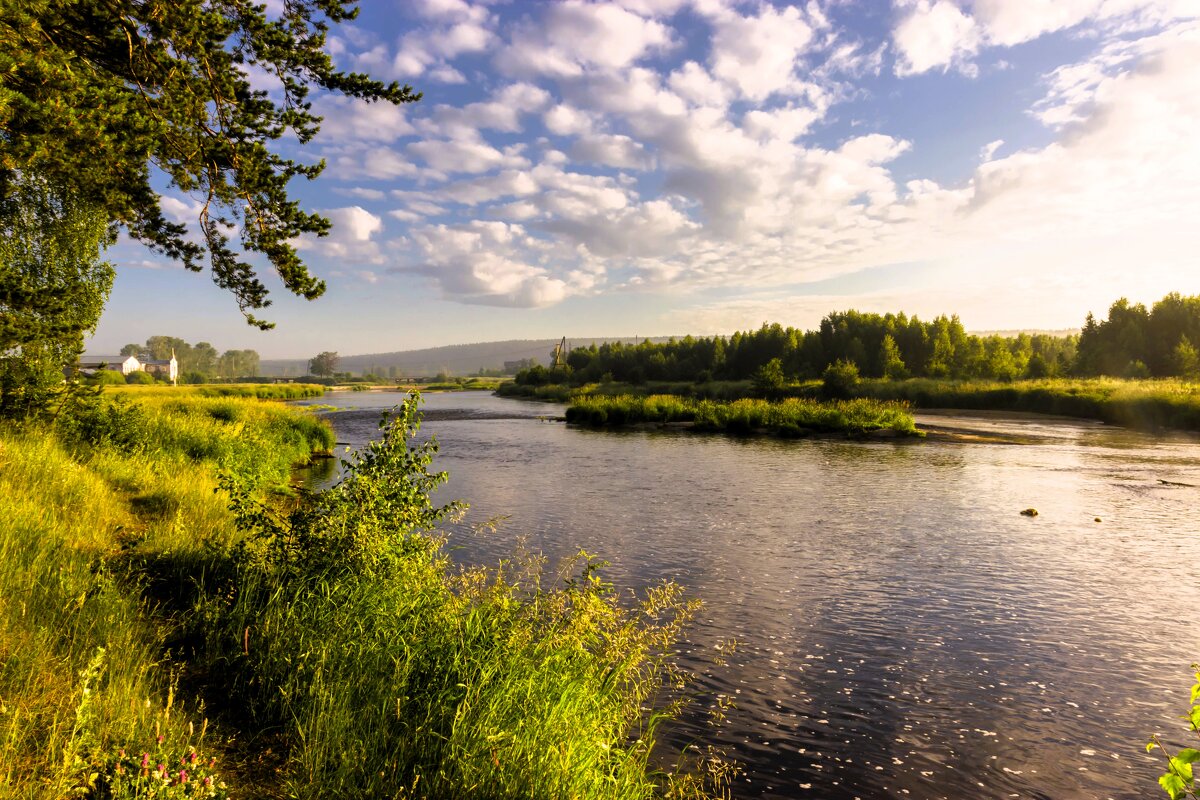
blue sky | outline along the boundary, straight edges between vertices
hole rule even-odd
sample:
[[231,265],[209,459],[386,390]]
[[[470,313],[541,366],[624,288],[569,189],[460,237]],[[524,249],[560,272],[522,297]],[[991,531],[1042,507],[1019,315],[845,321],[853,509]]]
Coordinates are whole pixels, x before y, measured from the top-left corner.
[[[1169,291],[1200,293],[1200,3],[1189,0],[823,0],[794,4],[724,0],[477,2],[468,0],[363,0],[359,20],[336,28],[327,45],[339,66],[411,84],[425,99],[401,108],[318,95],[325,127],[305,149],[282,140],[281,151],[329,163],[317,182],[293,184],[294,195],[334,220],[331,236],[299,242],[310,268],[330,284],[326,296],[312,303],[290,297],[272,275],[271,333],[246,327],[229,295],[126,240],[109,251],[118,271],[117,286],[89,349],[99,353],[161,333],[230,348],[253,347],[265,357],[307,357],[324,349],[350,354],[512,338],[729,333],[771,321],[812,328],[826,312],[848,308],[920,314],[959,313],[968,329],[1071,328],[1121,295],[1149,303]],[[164,210],[181,221],[194,222],[198,202],[167,186]],[[275,90],[266,74],[250,75],[257,87]]]

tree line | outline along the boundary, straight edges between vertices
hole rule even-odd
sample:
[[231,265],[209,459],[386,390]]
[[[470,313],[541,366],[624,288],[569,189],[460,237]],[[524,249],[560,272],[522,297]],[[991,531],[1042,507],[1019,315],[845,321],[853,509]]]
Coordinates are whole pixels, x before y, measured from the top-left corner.
[[1200,298],[1170,294],[1149,310],[1122,299],[1113,304],[1105,321],[1098,323],[1090,313],[1081,335],[1021,334],[1014,336],[968,334],[957,315],[936,317],[931,322],[903,314],[879,314],[852,310],[827,314],[816,330],[802,330],[774,323],[727,337],[685,337],[662,343],[643,342],[634,345],[615,342],[572,349],[563,362],[549,368],[538,365],[518,372],[516,382],[528,385],[616,381],[629,383],[759,379],[767,372],[787,380],[818,379],[831,364],[850,364],[864,377],[898,379],[913,377],[930,378],[1012,380],[1022,378],[1115,376],[1200,378],[1200,363],[1195,346],[1200,340]]
[[1200,356],[1197,351],[1200,340],[1200,296],[1185,296],[1171,292],[1148,309],[1142,304],[1132,304],[1123,297],[1110,307],[1107,318],[1099,322],[1089,313],[1079,338],[1076,371],[1082,375],[1109,375],[1127,377],[1177,377],[1200,381]]

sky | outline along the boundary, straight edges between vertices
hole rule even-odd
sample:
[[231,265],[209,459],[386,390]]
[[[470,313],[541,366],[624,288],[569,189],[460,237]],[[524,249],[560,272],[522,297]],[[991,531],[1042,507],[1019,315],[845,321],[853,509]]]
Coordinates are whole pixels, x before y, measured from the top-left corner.
[[[1149,304],[1170,291],[1200,295],[1200,3],[1195,0],[817,0],[801,3],[718,0],[639,0],[535,2],[472,0],[362,0],[356,22],[335,26],[326,45],[337,66],[412,85],[424,99],[401,107],[316,95],[323,131],[308,145],[281,139],[283,154],[328,162],[320,179],[292,183],[293,196],[333,220],[333,233],[296,242],[311,270],[329,283],[325,296],[312,302],[292,297],[271,274],[273,332],[246,326],[230,294],[124,238],[106,254],[119,275],[89,351],[101,353],[160,334],[257,351],[265,358],[309,357],[327,349],[348,355],[517,338],[726,334],[771,322],[811,329],[830,310],[903,311],[926,318],[957,313],[969,330],[1078,328],[1089,310],[1101,316],[1118,296]],[[194,224],[199,202],[165,185],[163,208],[172,219]],[[276,92],[270,75],[252,72],[254,86]]]

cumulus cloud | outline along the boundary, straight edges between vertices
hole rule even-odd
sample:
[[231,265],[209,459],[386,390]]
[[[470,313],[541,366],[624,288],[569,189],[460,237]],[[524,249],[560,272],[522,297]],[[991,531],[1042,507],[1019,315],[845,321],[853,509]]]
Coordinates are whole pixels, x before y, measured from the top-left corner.
[[[346,103],[334,128],[345,144],[325,149],[335,179],[393,180],[386,198],[369,185],[347,190],[367,206],[339,210],[344,229],[324,250],[365,265],[425,276],[449,299],[527,308],[597,291],[651,287],[678,292],[729,286],[786,287],[898,262],[970,264],[980,285],[1003,285],[1003,275],[1031,290],[1047,273],[1045,253],[1056,253],[1069,276],[1082,263],[1112,272],[1122,233],[1140,241],[1160,272],[1199,245],[1187,222],[1200,213],[1200,156],[1193,132],[1200,124],[1197,28],[1138,0],[1023,2],[1033,20],[1014,21],[1002,5],[984,0],[903,0],[886,41],[860,40],[840,27],[835,8],[693,2],[550,3],[509,16],[503,26],[477,6],[453,0],[427,0],[419,14],[441,29],[474,21],[491,25],[498,75],[489,76],[462,102],[442,102],[403,112],[385,132],[370,110]],[[1029,110],[1054,136],[1049,144],[1019,149],[1027,138],[1006,128],[981,137],[956,177],[937,180],[919,174],[930,158],[920,134],[896,135],[886,119],[856,119],[842,109],[865,96],[854,80],[880,71],[889,43],[899,76],[971,70],[983,50],[1103,20],[1106,26],[1087,57],[1043,76],[1044,97]],[[685,48],[683,32],[670,27],[686,4],[688,21],[709,33],[709,48]],[[384,229],[406,231],[405,246],[381,250]],[[422,69],[456,69],[460,62],[439,54]],[[942,279],[966,292],[950,265]]]
[[974,19],[949,0],[920,0],[903,16],[893,33],[893,40],[898,56],[895,69],[897,75],[905,76],[923,73],[936,68],[944,68],[957,63],[964,71],[971,72],[973,66],[966,60],[976,52],[980,44],[980,32]]
[[1088,31],[1088,35],[1127,35],[1146,32],[1178,21],[1200,17],[1200,8],[1193,3],[1156,0],[973,0],[966,6],[954,0],[896,0],[902,15],[891,37],[897,56],[895,71],[899,77],[955,67],[969,75],[977,73],[972,57],[984,47],[1010,47],[1059,31],[1078,29],[1087,22],[1099,27]]
[[403,270],[426,275],[437,283],[445,294],[470,303],[517,307],[538,307],[560,302],[569,294],[570,288],[565,280],[551,276],[546,270],[532,263],[531,251],[537,251],[538,244],[518,225],[477,220],[467,224],[427,226],[414,230],[410,236],[424,260]]
[[781,10],[764,3],[756,16],[742,16],[732,12],[717,14],[713,22],[712,53],[712,74],[735,89],[743,97],[760,101],[776,93],[788,93],[794,83],[797,61],[813,40],[813,30],[798,7],[788,6]]
[[340,263],[361,263],[382,264],[386,259],[373,238],[383,230],[383,219],[358,205],[340,208],[324,209],[319,212],[329,219],[332,225],[330,233],[324,237],[306,235],[294,242],[298,249],[315,251]]
[[569,154],[575,160],[618,168],[634,168],[643,169],[649,167],[652,161],[643,145],[626,135],[592,134],[579,137],[571,147]]
[[323,118],[318,142],[391,142],[414,133],[414,129],[409,120],[407,108],[384,102],[369,103],[360,99],[326,94],[314,100],[313,111]]
[[538,21],[528,20],[516,30],[510,43],[497,54],[496,63],[504,71],[518,75],[578,76],[588,67],[620,68],[629,66],[650,52],[667,47],[673,42],[669,27],[656,20],[649,19],[610,3],[586,3],[579,0],[567,0],[546,5]]

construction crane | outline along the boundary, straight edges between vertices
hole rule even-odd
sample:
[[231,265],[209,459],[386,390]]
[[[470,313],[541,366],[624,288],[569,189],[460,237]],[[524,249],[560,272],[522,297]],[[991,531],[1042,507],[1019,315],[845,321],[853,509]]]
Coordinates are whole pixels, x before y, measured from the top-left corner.
[[568,350],[566,338],[564,336],[553,350],[551,362],[551,368],[566,367],[566,357]]

